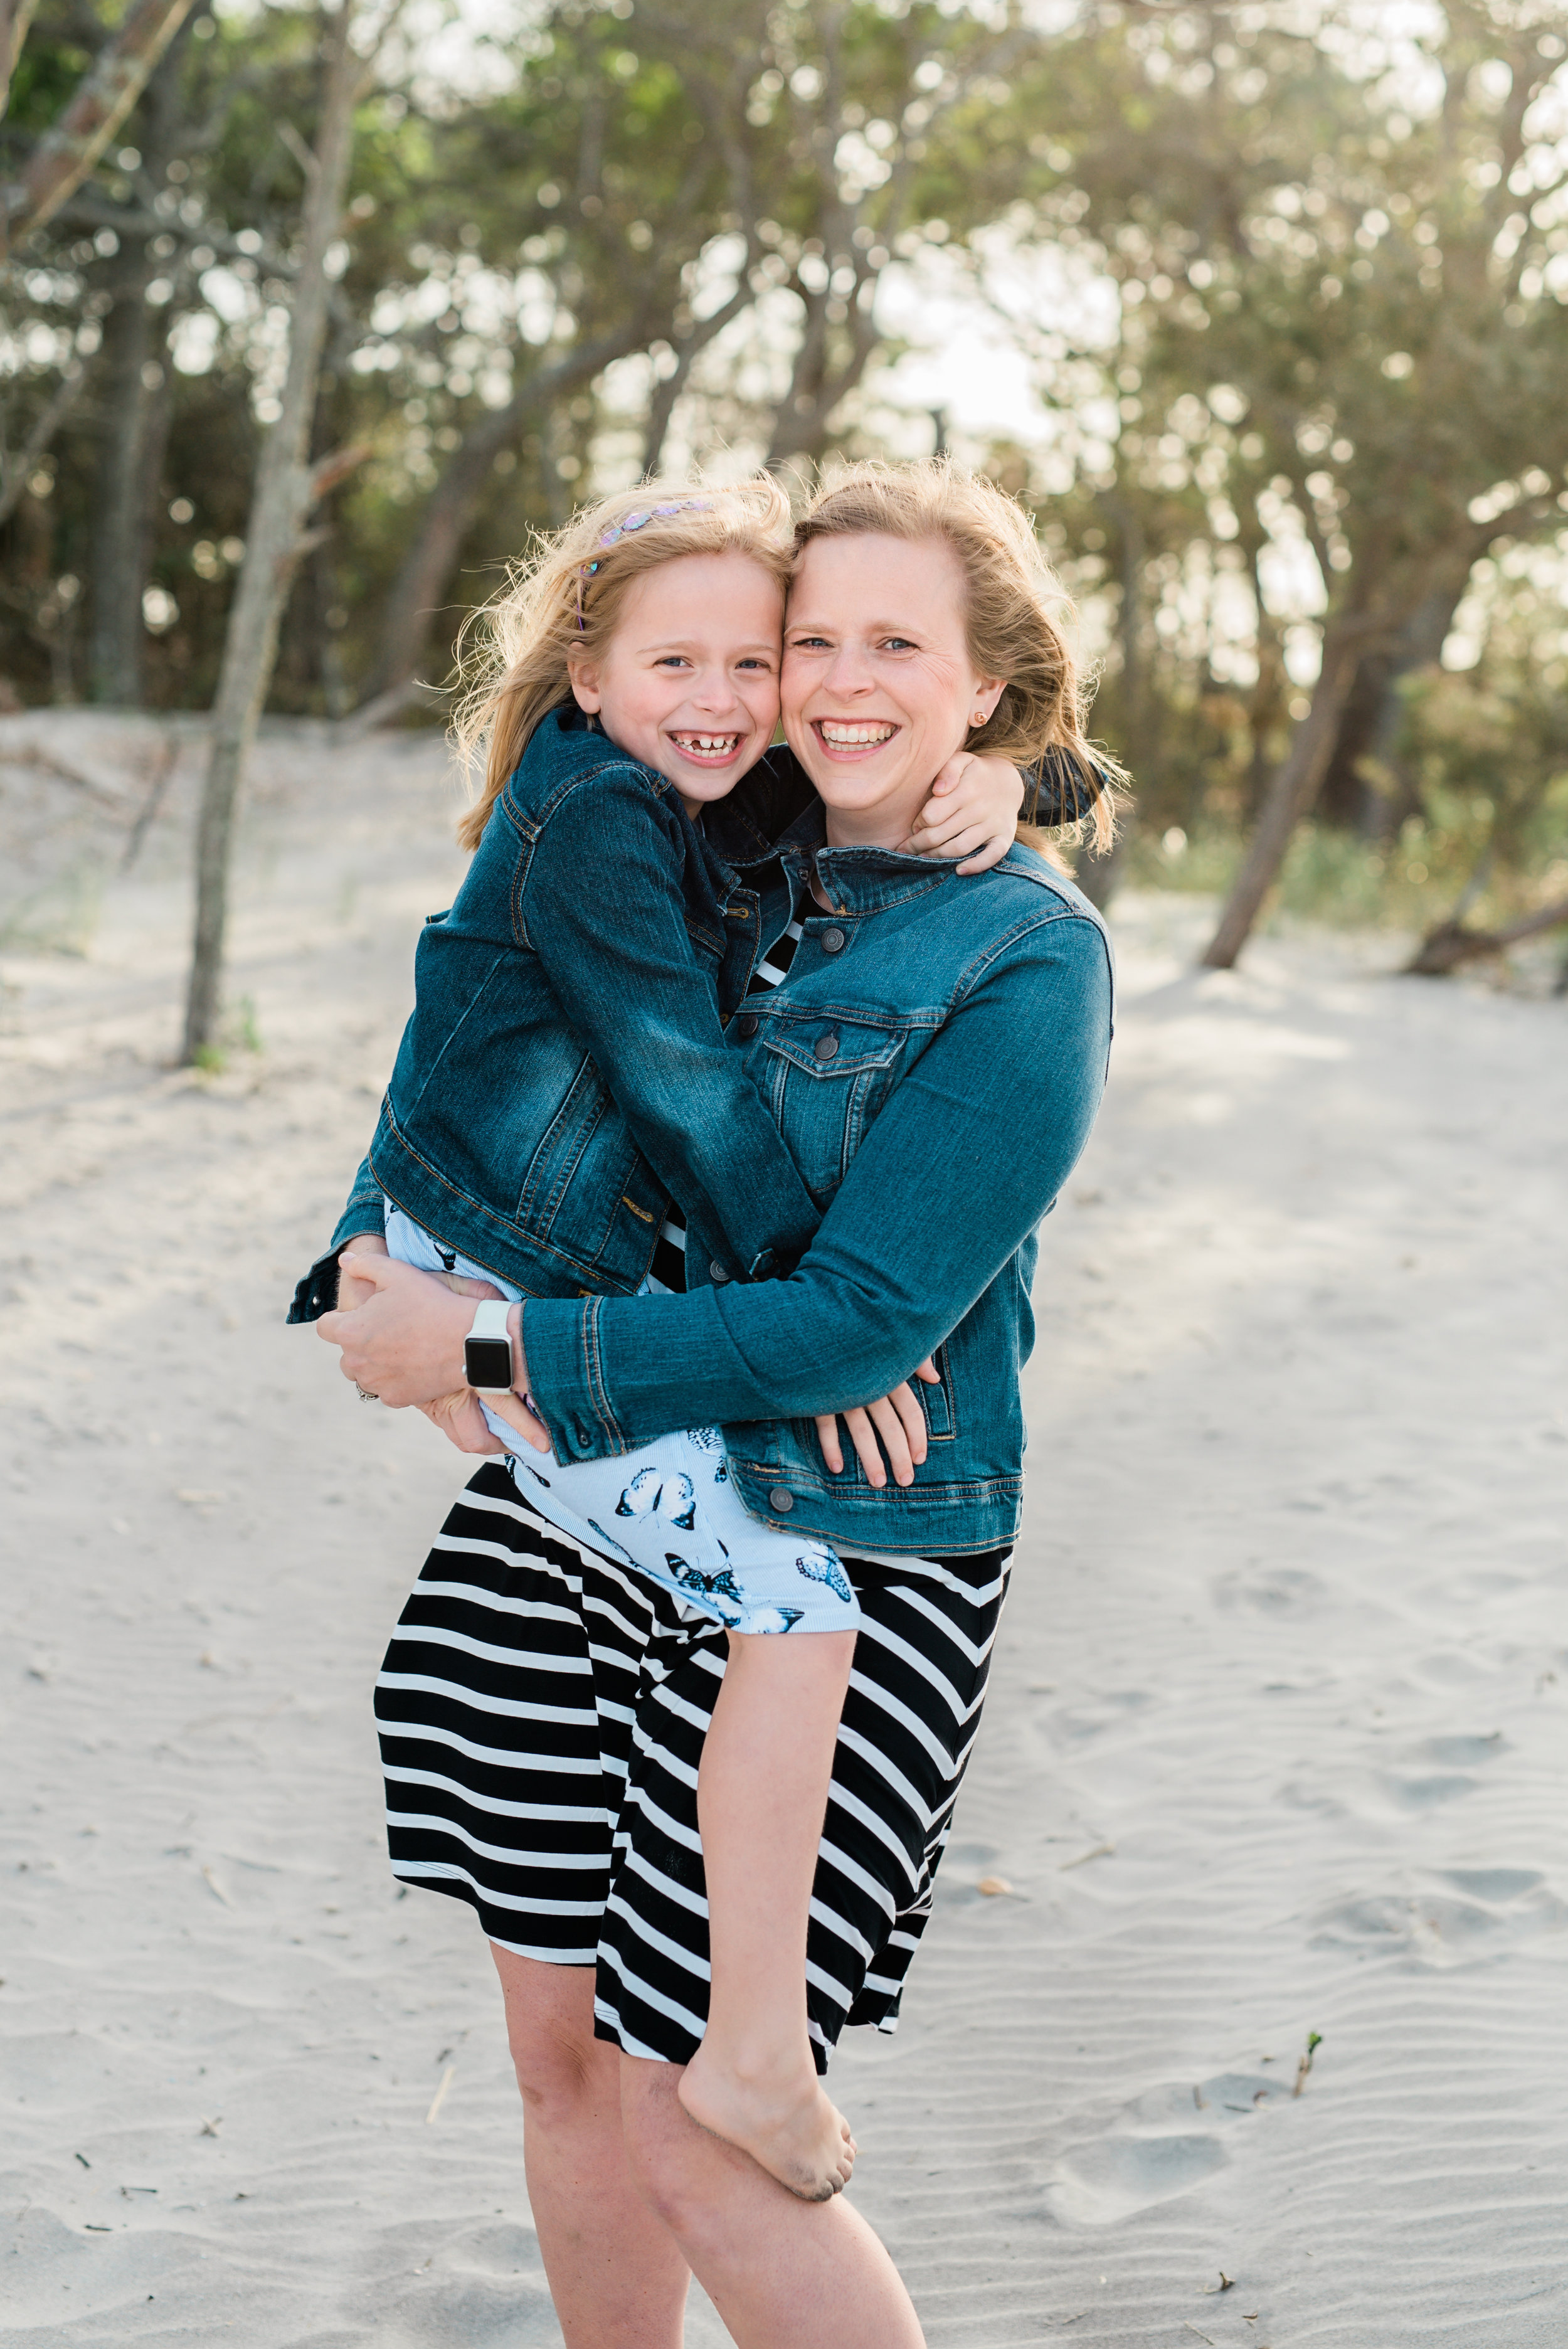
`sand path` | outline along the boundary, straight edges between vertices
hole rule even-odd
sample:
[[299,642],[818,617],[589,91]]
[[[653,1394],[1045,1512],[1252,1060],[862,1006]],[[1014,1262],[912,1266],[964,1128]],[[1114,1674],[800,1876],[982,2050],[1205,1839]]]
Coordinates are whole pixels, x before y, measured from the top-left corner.
[[[1568,1512],[1562,1228],[1568,1117],[1568,1006],[1378,977],[1347,946],[1261,941],[1238,978],[1191,973],[1194,909],[1168,899],[1123,909],[1123,1015],[1108,1109],[1042,1250],[1028,1523],[985,1730],[900,2037],[853,2042],[833,2075],[863,2147],[854,2191],[906,2269],[934,2345],[1252,2344],[1252,2349],[1558,2349],[1568,2337],[1568,2075],[1561,2024],[1568,1894]],[[0,769],[12,860],[0,959],[0,1253],[5,1878],[0,2017],[0,2340],[27,2349],[233,2342],[246,2349],[485,2349],[558,2343],[521,2188],[519,2122],[485,1951],[465,1909],[395,1888],[384,1867],[368,1693],[386,1630],[461,1470],[422,1422],[360,1406],[282,1311],[366,1134],[406,1002],[413,929],[459,872],[430,746],[399,740],[346,754],[300,729],[268,739],[248,824],[234,971],[264,1048],[209,1081],[168,1072],[183,947],[189,759],[118,875],[151,773],[123,730],[87,719],[0,722],[0,761],[38,746],[102,781],[98,800],[37,767]],[[88,943],[83,959],[27,950],[28,932]],[[1309,2030],[1324,2036],[1305,2095],[1289,2094]],[[694,2299],[692,2349],[724,2337]]]

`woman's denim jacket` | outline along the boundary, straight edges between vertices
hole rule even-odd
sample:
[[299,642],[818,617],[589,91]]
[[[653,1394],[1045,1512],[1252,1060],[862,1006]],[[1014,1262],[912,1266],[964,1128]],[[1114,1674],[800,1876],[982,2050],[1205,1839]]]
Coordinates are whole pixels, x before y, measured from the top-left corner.
[[[1021,1496],[1024,1438],[1018,1372],[1032,1350],[1036,1229],[1083,1149],[1103,1090],[1112,1019],[1109,949],[1100,919],[1068,881],[1021,845],[983,879],[959,880],[953,866],[872,848],[825,848],[820,804],[793,825],[776,860],[758,873],[766,939],[783,926],[786,872],[798,890],[813,864],[834,911],[809,914],[786,987],[748,1002],[728,1030],[824,1217],[808,1253],[788,1278],[694,1288],[685,1296],[529,1302],[522,1319],[529,1380],[562,1460],[604,1456],[634,1448],[677,1425],[723,1423],[731,1475],[752,1516],[844,1546],[930,1555],[979,1550],[1014,1538]],[[942,1384],[920,1386],[931,1442],[913,1488],[871,1487],[853,1456],[837,1477],[823,1465],[810,1415],[883,1393],[934,1352]]]
[[496,1272],[533,1299],[634,1293],[647,1270],[671,1195],[686,1214],[689,1278],[756,1279],[797,1260],[820,1216],[739,1055],[726,1045],[723,1024],[747,990],[761,943],[759,901],[714,854],[713,840],[754,859],[812,794],[788,753],[771,755],[696,832],[665,780],[623,753],[572,709],[546,718],[500,797],[451,909],[428,918],[416,950],[416,1008],[407,1025],[378,1124],[328,1252],[300,1285],[290,1319],[315,1319],[335,1300],[335,1252],[355,1234],[380,1227],[388,1198],[449,1248]]

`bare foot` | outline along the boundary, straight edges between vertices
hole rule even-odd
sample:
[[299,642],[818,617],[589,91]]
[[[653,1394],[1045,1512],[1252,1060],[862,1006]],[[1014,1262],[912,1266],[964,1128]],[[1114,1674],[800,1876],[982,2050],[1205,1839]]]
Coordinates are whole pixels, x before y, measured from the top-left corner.
[[687,2114],[706,2130],[746,2152],[791,2193],[807,2201],[825,2201],[842,2190],[852,2171],[856,2150],[848,2123],[821,2088],[813,2069],[790,2066],[786,2074],[764,2081],[744,2078],[708,2054],[706,2043],[685,2070],[676,2094]]

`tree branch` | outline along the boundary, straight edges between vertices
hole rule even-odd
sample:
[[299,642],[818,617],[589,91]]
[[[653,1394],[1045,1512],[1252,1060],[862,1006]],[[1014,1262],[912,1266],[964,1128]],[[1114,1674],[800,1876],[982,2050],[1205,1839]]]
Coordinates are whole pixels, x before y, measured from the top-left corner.
[[117,35],[104,47],[57,120],[39,141],[24,167],[20,180],[5,191],[0,203],[0,255],[21,236],[45,224],[93,171],[108,142],[128,116],[192,4],[192,0],[137,0]]
[[0,463],[0,526],[9,519],[21,497],[33,466],[47,450],[86,381],[87,369],[79,360],[71,361],[59,386],[34,424],[19,455],[12,461]]

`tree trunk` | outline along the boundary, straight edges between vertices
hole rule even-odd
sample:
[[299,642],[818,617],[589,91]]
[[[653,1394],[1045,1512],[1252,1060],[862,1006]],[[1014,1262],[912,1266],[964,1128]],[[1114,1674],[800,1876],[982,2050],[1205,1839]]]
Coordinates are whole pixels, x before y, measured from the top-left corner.
[[1500,953],[1509,946],[1568,924],[1568,901],[1560,901],[1497,932],[1473,932],[1466,930],[1456,916],[1439,924],[1428,935],[1405,969],[1407,975],[1445,976],[1463,963]]
[[1327,819],[1374,836],[1381,829],[1377,819],[1377,797],[1361,772],[1361,761],[1370,756],[1387,768],[1393,759],[1402,712],[1398,685],[1407,674],[1437,662],[1470,576],[1468,552],[1466,562],[1433,587],[1387,647],[1364,655],[1346,698],[1319,802]]
[[1315,802],[1337,737],[1340,717],[1354,679],[1367,630],[1354,624],[1328,627],[1324,639],[1322,666],[1308,713],[1298,724],[1285,757],[1274,777],[1262,806],[1247,856],[1202,963],[1210,968],[1232,968],[1247,939],[1283,862],[1295,830]]
[[279,624],[295,565],[305,546],[304,523],[317,498],[365,453],[355,450],[312,468],[305,460],[328,319],[327,249],[338,232],[352,152],[354,111],[365,68],[349,43],[352,0],[342,0],[324,28],[325,87],[315,158],[306,183],[286,378],[279,414],[262,448],[248,522],[245,554],[229,619],[213,714],[210,757],[198,827],[196,919],[182,1058],[190,1065],[213,1050],[216,1038],[235,805],[275,660]]
[[163,53],[191,6],[193,0],[136,0],[119,29],[100,52],[60,116],[27,158],[17,182],[0,191],[0,258],[4,258],[9,245],[48,221],[84,181],[137,101]]
[[[170,422],[165,317],[147,307],[146,292],[158,266],[150,258],[146,229],[120,228],[120,251],[107,280],[112,305],[105,320],[98,406],[105,419],[91,526],[91,622],[88,650],[88,700],[127,707],[141,706],[145,636],[142,610],[150,535]],[[185,26],[170,40],[145,93],[139,127],[149,174],[157,182],[180,143],[178,75]]]
[[112,284],[113,304],[105,319],[99,396],[106,420],[92,514],[91,626],[88,646],[88,699],[129,708],[139,706],[142,698],[143,596],[150,500],[147,453],[158,383],[148,378],[154,366],[152,316],[143,298],[149,275],[143,243],[126,243]]

